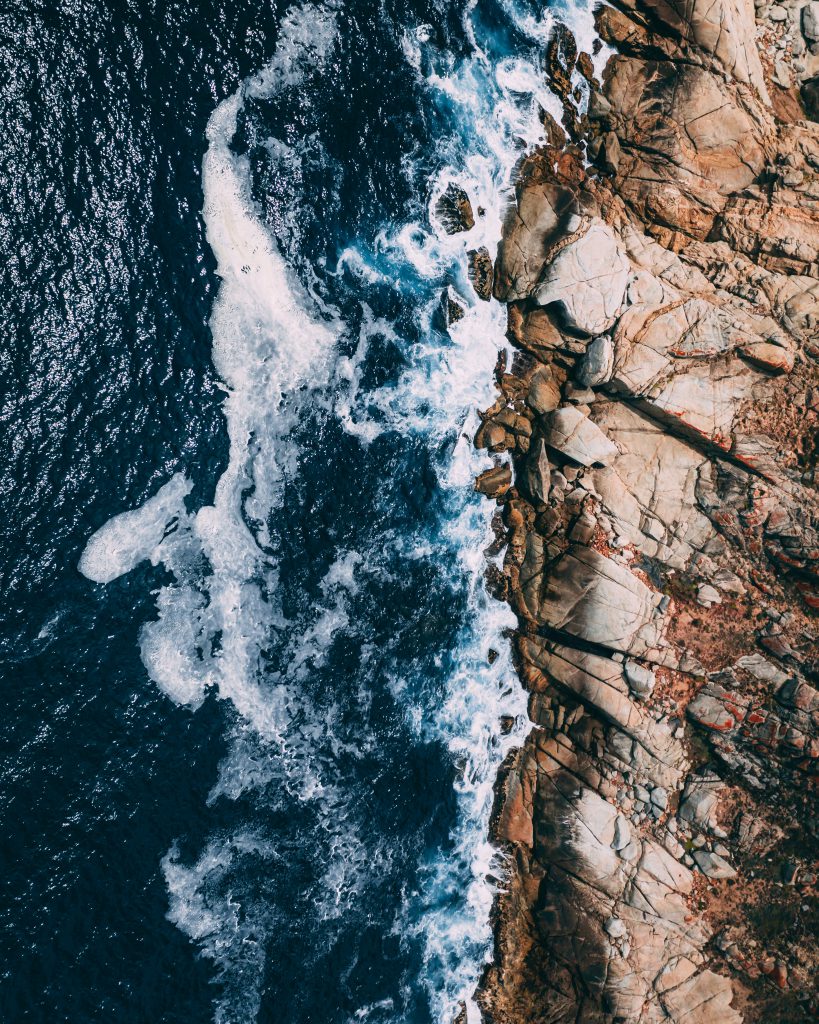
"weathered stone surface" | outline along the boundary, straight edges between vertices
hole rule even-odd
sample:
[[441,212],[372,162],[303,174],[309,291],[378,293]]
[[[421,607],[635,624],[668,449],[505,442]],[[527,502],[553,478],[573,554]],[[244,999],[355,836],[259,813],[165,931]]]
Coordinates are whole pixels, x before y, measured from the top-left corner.
[[726,860],[715,853],[702,850],[698,850],[693,853],[693,858],[702,872],[709,877],[717,879],[733,878],[737,875],[735,870]]
[[766,91],[759,55],[754,44],[754,8],[750,0],[726,0],[720,3],[713,3],[708,0],[647,0],[647,7],[671,29],[718,59],[730,75],[739,82],[751,84],[764,96]]
[[575,211],[574,196],[572,191],[553,180],[539,180],[537,175],[531,174],[519,181],[516,188],[516,201],[508,212],[495,266],[494,296],[504,302],[530,297],[537,284],[544,266],[550,244],[566,233],[575,230],[580,221]]
[[610,380],[613,369],[614,351],[611,338],[605,334],[595,338],[589,343],[586,352],[579,365],[576,376],[579,383],[585,387],[595,387],[605,383]]
[[552,568],[546,588],[540,594],[536,617],[545,625],[607,648],[643,656],[663,646],[664,615],[659,611],[662,595],[655,594],[625,567],[590,548],[573,546]]
[[618,453],[607,468],[593,470],[593,482],[607,512],[614,517],[619,532],[648,556],[661,558],[670,566],[680,568],[688,563],[694,551],[703,549],[715,535],[714,526],[697,506],[696,487],[704,459],[702,454],[690,445],[666,433],[658,423],[619,403],[595,403],[592,418],[618,446]]
[[765,166],[764,131],[724,80],[702,67],[616,56],[608,70],[606,96],[613,109],[609,121],[618,126],[622,153],[616,178],[621,195],[645,218],[698,238],[705,238],[729,194],[750,185]]
[[632,660],[627,660],[624,667],[626,679],[631,690],[638,698],[645,698],[649,696],[653,690],[656,684],[656,677],[654,672],[639,663]]
[[534,294],[536,301],[543,306],[557,302],[567,326],[591,335],[602,333],[612,325],[624,299],[631,268],[622,247],[609,227],[601,221],[593,220],[586,227],[579,225],[579,236],[562,248],[546,267]]
[[724,784],[717,774],[709,770],[699,774],[693,774],[688,777],[682,796],[678,814],[680,819],[690,823],[700,829],[710,828],[714,823],[714,816],[720,792],[724,789]]
[[492,498],[500,497],[508,490],[512,482],[511,469],[507,466],[490,468],[480,475],[476,482],[476,490]]
[[549,367],[542,367],[535,372],[531,379],[526,399],[528,405],[538,414],[545,415],[557,409],[561,400],[561,391]]
[[549,417],[545,432],[546,443],[563,455],[584,466],[604,465],[610,462],[618,453],[618,449],[593,422],[574,406],[566,406],[557,410]]
[[545,443],[542,438],[537,438],[530,448],[525,467],[525,489],[534,501],[543,504],[547,503],[550,486],[550,467]]

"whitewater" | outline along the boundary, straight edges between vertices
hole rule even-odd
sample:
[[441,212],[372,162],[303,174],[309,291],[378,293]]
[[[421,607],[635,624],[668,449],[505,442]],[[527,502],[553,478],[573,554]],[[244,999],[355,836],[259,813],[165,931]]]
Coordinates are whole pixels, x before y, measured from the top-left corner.
[[[174,703],[197,713],[209,699],[223,703],[225,749],[203,815],[228,805],[233,826],[214,825],[204,845],[173,844],[161,862],[170,919],[214,967],[214,1019],[221,1024],[256,1021],[276,994],[266,981],[294,919],[315,935],[316,960],[293,985],[313,985],[327,950],[353,946],[372,924],[376,892],[383,910],[379,934],[344,962],[351,977],[368,955],[401,961],[394,991],[326,1011],[326,1020],[453,1020],[464,1005],[471,1024],[481,1019],[474,993],[493,950],[490,917],[504,858],[488,839],[493,787],[500,763],[529,730],[525,696],[515,677],[506,634],[515,620],[484,588],[487,552],[493,539],[491,506],[473,492],[474,477],[492,462],[472,446],[479,410],[491,404],[498,351],[507,348],[504,307],[477,299],[468,281],[468,250],[497,247],[515,166],[525,152],[544,141],[542,110],[560,120],[560,104],[547,90],[542,51],[554,21],[552,14],[500,4],[505,25],[485,17],[478,2],[462,10],[463,52],[442,50],[429,23],[403,25],[400,50],[425,99],[433,132],[426,152],[407,154],[406,178],[419,183],[407,219],[349,239],[330,266],[298,258],[303,232],[294,205],[266,211],[259,165],[298,188],[300,167],[329,163],[318,132],[284,138],[265,132],[263,113],[296,96],[305,110],[333,77],[347,12],[341,3],[294,6],[283,16],[272,60],[214,108],[202,165],[202,215],[219,282],[209,321],[229,450],[210,502],[194,508],[191,475],[179,470],[139,507],[114,516],[90,537],[78,565],[87,580],[107,586],[147,561],[160,570],[155,617],[140,627],[140,656],[150,679]],[[444,841],[394,839],[408,834],[374,808],[372,790],[400,784],[409,746],[439,750],[454,791]],[[292,511],[308,470],[341,439],[358,451],[356,467],[384,451],[385,478],[361,489],[357,528],[338,533],[315,512],[340,483],[335,477],[309,479],[319,498]],[[396,514],[406,452],[422,453],[433,498],[429,515]],[[478,215],[471,231],[449,236],[435,214],[436,201],[451,182],[466,190]],[[423,618],[427,586],[437,601],[465,609],[444,647]],[[377,619],[406,572],[422,582],[397,621]],[[303,575],[293,567],[292,534],[297,531],[307,560],[315,532],[332,540]],[[584,49],[591,50],[591,12],[581,6],[562,12]],[[399,353],[397,373],[372,374],[371,361],[386,350]],[[463,307],[463,318],[440,329],[443,293]]]

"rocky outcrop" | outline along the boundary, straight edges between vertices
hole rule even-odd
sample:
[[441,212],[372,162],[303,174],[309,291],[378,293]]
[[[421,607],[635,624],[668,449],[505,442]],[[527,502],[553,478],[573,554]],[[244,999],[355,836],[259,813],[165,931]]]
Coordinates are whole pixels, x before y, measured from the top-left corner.
[[[496,956],[480,990],[483,1012],[494,1022],[734,1024],[743,1021],[796,1023],[816,1019],[819,725],[816,613],[819,609],[819,513],[814,485],[819,404],[819,126],[804,96],[819,62],[819,4],[752,6],[748,0],[625,0],[597,13],[598,31],[614,50],[600,84],[563,28],[545,56],[566,129],[548,122],[548,144],[522,160],[494,269],[476,259],[476,287],[507,305],[511,360],[498,372],[499,392],[475,439],[497,462],[476,485],[498,503],[508,542],[502,571],[487,574],[491,587],[518,615],[514,649],[520,678],[530,694],[531,734],[500,775],[493,833],[509,854],[509,872],[496,906]],[[570,85],[578,71],[591,83],[587,112],[579,114]]]

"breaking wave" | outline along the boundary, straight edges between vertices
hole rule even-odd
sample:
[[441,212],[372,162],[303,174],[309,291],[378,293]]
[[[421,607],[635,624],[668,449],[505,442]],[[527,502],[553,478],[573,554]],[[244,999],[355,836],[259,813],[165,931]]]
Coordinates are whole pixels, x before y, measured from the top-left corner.
[[[228,746],[207,803],[215,822],[197,848],[189,836],[169,850],[162,863],[171,919],[215,966],[218,1024],[255,1020],[268,999],[277,1004],[276,1019],[347,1020],[452,1020],[463,1003],[475,1021],[474,991],[491,952],[490,910],[502,864],[487,837],[497,767],[529,727],[524,694],[514,676],[505,632],[515,624],[510,611],[487,596],[483,580],[493,509],[472,492],[473,477],[490,463],[471,446],[479,410],[493,402],[493,374],[506,329],[502,305],[478,300],[468,283],[467,251],[497,246],[515,164],[526,149],[544,141],[541,112],[562,113],[545,85],[541,54],[552,17],[505,1],[461,10],[457,53],[429,23],[400,24],[395,44],[427,129],[420,146],[408,147],[401,164],[410,188],[406,219],[350,236],[334,262],[309,257],[310,174],[332,182],[337,171],[314,106],[329,101],[351,19],[341,4],[293,6],[283,19],[274,58],[213,110],[202,169],[203,215],[220,285],[210,318],[213,363],[222,382],[229,454],[211,503],[194,510],[189,479],[180,471],[139,509],[118,514],[90,538],[78,567],[91,581],[107,584],[146,560],[166,570],[156,598],[156,618],[140,630],[141,657],[151,679],[175,702],[195,710],[212,696],[223,701]],[[449,236],[435,216],[436,200],[451,181],[467,190],[477,215],[470,231]],[[265,119],[287,102],[300,111],[283,136],[268,130]],[[440,322],[443,293],[459,304],[464,316],[448,327]],[[580,10],[570,17],[582,47],[590,42],[590,15]],[[331,217],[333,186],[320,194]]]

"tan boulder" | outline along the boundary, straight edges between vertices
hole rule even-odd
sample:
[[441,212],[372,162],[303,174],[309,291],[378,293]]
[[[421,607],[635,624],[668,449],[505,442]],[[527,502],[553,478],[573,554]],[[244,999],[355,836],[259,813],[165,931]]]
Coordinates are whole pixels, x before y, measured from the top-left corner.
[[539,604],[538,617],[543,624],[589,642],[611,649],[641,656],[664,645],[664,616],[659,610],[661,595],[654,593],[626,567],[590,548],[573,545],[552,568]]
[[590,335],[600,334],[612,325],[623,302],[632,268],[622,246],[611,228],[600,220],[592,220],[586,230],[562,249],[546,267],[541,280],[534,293],[535,300],[542,306],[557,303],[566,322],[571,328]]
[[536,181],[521,182],[516,189],[516,200],[507,213],[495,266],[494,297],[504,302],[527,298],[534,290],[539,280],[550,244],[560,237],[578,228],[579,219],[574,212],[574,194],[554,180]]
[[611,123],[615,125],[622,152],[617,175],[618,191],[645,220],[676,229],[697,238],[705,238],[730,194],[752,184],[766,166],[765,131],[757,116],[742,105],[730,86],[710,71],[694,65],[676,65],[666,61],[648,61],[625,57],[614,57],[608,68],[605,94],[612,107]]

